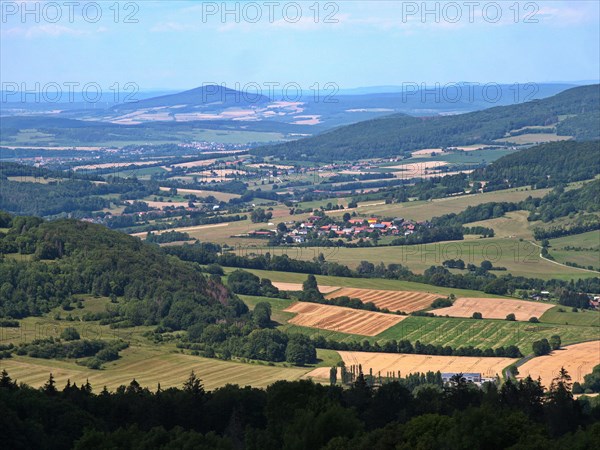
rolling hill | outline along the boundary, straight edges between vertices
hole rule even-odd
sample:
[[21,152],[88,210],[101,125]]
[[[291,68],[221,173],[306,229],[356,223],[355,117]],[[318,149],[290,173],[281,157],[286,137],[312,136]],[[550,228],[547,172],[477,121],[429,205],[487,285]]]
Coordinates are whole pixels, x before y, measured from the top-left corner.
[[470,113],[450,116],[421,118],[400,114],[387,116],[334,129],[312,137],[291,142],[257,148],[252,153],[261,156],[274,156],[282,159],[295,160],[329,161],[398,156],[418,149],[476,144],[496,144],[504,138],[519,132],[537,132],[551,128],[557,135],[570,136],[576,139],[596,139],[600,137],[600,84],[573,88],[545,99],[507,106],[500,106]]
[[120,112],[150,108],[175,108],[180,112],[187,112],[201,110],[219,110],[230,107],[243,108],[263,106],[267,104],[271,101],[268,97],[254,92],[242,92],[217,85],[208,85],[173,94],[164,95],[129,103],[124,103],[117,105],[112,108],[115,112]]

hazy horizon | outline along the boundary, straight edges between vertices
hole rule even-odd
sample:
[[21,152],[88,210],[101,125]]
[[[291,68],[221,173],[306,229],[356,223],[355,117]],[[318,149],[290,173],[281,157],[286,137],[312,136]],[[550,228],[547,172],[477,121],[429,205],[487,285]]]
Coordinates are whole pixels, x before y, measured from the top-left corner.
[[73,9],[56,2],[2,2],[0,76],[3,83],[23,84],[28,87],[36,83],[98,83],[105,91],[116,84],[134,83],[143,91],[182,91],[210,83],[223,84],[232,89],[238,84],[296,83],[304,89],[332,82],[344,90],[379,86],[394,86],[407,82],[430,85],[452,83],[468,80],[506,84],[521,82],[566,83],[599,79],[600,27],[598,2],[574,1],[551,1],[506,3],[482,2],[475,9],[467,2],[339,2],[280,2],[273,6],[267,2],[156,2],[78,3]]

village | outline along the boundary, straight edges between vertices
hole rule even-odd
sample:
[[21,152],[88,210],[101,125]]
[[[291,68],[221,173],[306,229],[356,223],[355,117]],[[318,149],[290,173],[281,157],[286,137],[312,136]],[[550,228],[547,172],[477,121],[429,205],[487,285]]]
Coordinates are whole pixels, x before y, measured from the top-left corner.
[[[268,239],[279,236],[282,244],[304,244],[313,240],[328,239],[344,239],[349,242],[356,240],[364,242],[371,240],[377,241],[383,237],[398,237],[411,235],[421,228],[428,228],[432,225],[428,222],[417,222],[399,217],[391,220],[385,220],[373,217],[369,218],[352,218],[351,213],[346,213],[342,220],[336,221],[323,213],[320,215],[312,215],[304,221],[289,221],[279,225],[274,229],[258,229],[248,233],[246,237]],[[275,226],[270,221],[269,226]]]

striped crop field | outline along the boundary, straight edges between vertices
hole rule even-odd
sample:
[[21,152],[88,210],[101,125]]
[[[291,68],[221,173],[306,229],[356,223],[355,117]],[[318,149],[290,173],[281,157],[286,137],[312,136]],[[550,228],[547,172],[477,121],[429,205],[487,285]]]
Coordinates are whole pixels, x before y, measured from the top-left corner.
[[287,322],[295,325],[367,336],[374,336],[397,324],[407,317],[398,315],[380,313],[343,307],[304,302],[297,302],[283,311],[297,313],[297,315]]
[[410,291],[401,291],[379,290],[351,288],[343,288],[330,294],[326,297],[331,298],[346,296],[359,299],[364,303],[372,302],[376,306],[381,309],[387,309],[391,311],[400,311],[408,313],[429,308],[434,300],[440,297],[440,295],[422,292]]

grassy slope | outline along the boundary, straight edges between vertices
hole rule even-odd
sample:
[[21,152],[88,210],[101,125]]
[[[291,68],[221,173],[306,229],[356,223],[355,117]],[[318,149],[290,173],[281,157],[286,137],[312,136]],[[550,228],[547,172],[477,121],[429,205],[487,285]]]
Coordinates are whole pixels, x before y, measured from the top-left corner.
[[[530,196],[536,198],[540,198],[547,194],[551,190],[547,189],[532,190],[528,188],[517,188],[469,195],[436,199],[429,201],[417,201],[405,203],[399,203],[387,205],[365,206],[358,209],[358,214],[374,214],[384,216],[399,216],[408,219],[416,220],[420,221],[450,213],[457,213],[463,211],[469,206],[473,206],[484,203],[493,202],[516,202],[521,201]],[[376,203],[380,201],[369,201],[361,204],[366,205]],[[336,215],[336,211],[328,214]],[[343,214],[342,210],[339,214]]]
[[[494,238],[480,239],[474,236],[466,236],[465,241],[442,242],[423,245],[361,248],[288,247],[258,248],[262,242],[256,242],[254,247],[245,247],[237,252],[243,255],[261,254],[268,251],[273,255],[287,254],[294,259],[311,260],[322,253],[328,261],[341,263],[353,268],[364,260],[374,263],[398,263],[406,266],[419,274],[432,265],[440,265],[446,259],[462,259],[467,263],[478,265],[484,260],[490,260],[496,266],[505,267],[514,275],[546,279],[554,278],[566,280],[598,276],[596,274],[554,264],[539,257],[539,248],[527,241],[533,240],[533,228],[543,225],[541,222],[527,222],[528,211],[513,211],[503,217],[467,224],[467,226],[484,226],[493,228],[496,234]],[[580,236],[569,236],[558,240],[552,255],[556,252],[559,256],[558,261],[562,262],[556,248],[566,245],[592,247],[598,243],[599,232],[591,232]],[[585,257],[586,264],[598,265],[599,252],[584,252],[568,251],[568,255],[576,255],[571,260],[578,263],[576,256]],[[530,194],[527,192],[514,192],[514,194]],[[439,210],[428,204],[428,209]],[[436,216],[442,212],[430,213]],[[500,275],[508,272],[496,272]]]
[[292,380],[301,378],[309,369],[239,363],[222,361],[166,351],[161,348],[153,349],[148,346],[133,346],[122,352],[123,358],[107,365],[104,370],[92,370],[69,361],[45,360],[26,357],[15,357],[10,359],[0,360],[0,368],[8,371],[13,378],[34,386],[41,386],[47,380],[49,373],[53,373],[58,385],[62,387],[68,379],[79,384],[88,379],[97,392],[105,385],[111,390],[122,384],[128,384],[134,377],[143,386],[155,389],[159,382],[162,388],[175,386],[180,387],[192,370],[201,378],[206,388],[213,389],[228,383],[264,387],[280,379]]
[[[151,342],[143,336],[144,332],[154,329],[154,327],[140,327],[113,330],[96,322],[82,322],[77,318],[87,312],[103,311],[106,305],[110,303],[107,298],[95,298],[87,296],[79,296],[83,301],[84,308],[80,309],[76,308],[67,312],[57,308],[45,316],[39,317],[30,317],[19,321],[21,325],[19,328],[0,328],[0,344],[30,342],[35,339],[50,337],[59,337],[62,330],[67,327],[75,327],[83,339],[123,339],[130,343],[130,347],[122,352],[119,360],[106,364],[103,370],[93,370],[76,364],[75,360],[49,360],[19,356],[0,360],[0,369],[6,369],[16,380],[40,387],[47,380],[49,373],[53,373],[59,386],[65,385],[67,379],[79,384],[89,379],[97,392],[105,385],[111,390],[122,384],[128,384],[134,376],[140,384],[154,389],[160,382],[162,387],[181,386],[192,369],[201,377],[206,388],[211,389],[231,383],[264,387],[280,379],[292,380],[300,378],[312,368],[289,367],[286,363],[270,365],[265,362],[242,363],[203,358],[186,354],[169,342],[158,344]],[[319,358],[329,362],[336,357],[326,352]],[[63,320],[69,312],[74,317],[73,321]],[[56,313],[60,313],[63,319],[58,321],[53,318]]]
[[[550,240],[550,254],[554,257],[556,261],[563,263],[572,262],[585,266],[591,265],[594,267],[600,267],[600,230],[574,235]],[[564,250],[565,246],[576,247],[580,247],[586,250]]]
[[[542,315],[540,319],[542,322],[573,325],[580,326],[600,327],[600,311],[596,310],[580,310],[577,312],[572,312],[570,308],[564,307],[556,306]],[[564,312],[559,312],[560,308],[564,310]]]

